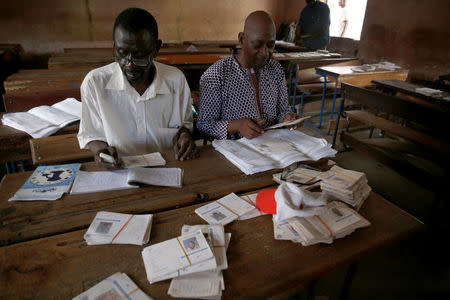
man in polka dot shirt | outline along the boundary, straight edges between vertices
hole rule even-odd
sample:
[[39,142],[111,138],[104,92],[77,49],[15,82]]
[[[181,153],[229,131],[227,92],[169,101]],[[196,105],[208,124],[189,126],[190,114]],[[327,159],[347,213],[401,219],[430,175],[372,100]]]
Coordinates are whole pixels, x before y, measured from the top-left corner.
[[200,132],[213,139],[220,139],[245,137],[250,139],[261,135],[265,127],[278,123],[295,119],[296,115],[290,111],[285,76],[281,65],[276,61],[271,59],[274,50],[276,29],[272,18],[265,11],[255,11],[249,15],[245,21],[244,32],[240,32],[238,37],[242,50],[238,54],[219,60],[204,72],[200,80],[200,106],[197,127]]

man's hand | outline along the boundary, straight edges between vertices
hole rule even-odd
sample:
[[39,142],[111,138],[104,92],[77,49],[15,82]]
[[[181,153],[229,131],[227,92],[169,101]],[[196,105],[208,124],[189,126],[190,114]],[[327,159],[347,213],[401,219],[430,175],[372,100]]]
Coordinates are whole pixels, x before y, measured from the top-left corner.
[[229,122],[228,125],[227,129],[228,133],[233,134],[239,132],[242,136],[248,138],[246,139],[251,139],[259,136],[263,134],[264,130],[260,127],[265,123],[265,120],[256,121],[256,120],[249,118],[242,118],[244,119],[240,119],[234,120]]
[[[286,115],[283,119],[282,122],[285,122],[292,121],[292,120],[300,118],[297,114],[291,112],[287,114]],[[303,122],[287,127],[291,130],[295,130],[299,128],[303,125]]]
[[181,131],[176,135],[174,137],[174,148],[175,158],[182,161],[185,160],[189,160],[194,158],[198,156],[198,152],[196,148],[195,142],[192,138],[192,137],[188,131]]
[[[102,141],[92,141],[87,144],[87,147],[90,149],[94,156],[94,159],[98,166],[104,169],[112,170],[122,168],[122,162],[119,160],[117,151],[115,147],[111,147],[106,143]],[[100,157],[100,153],[104,153],[113,157],[115,161],[114,163],[111,163],[104,160]]]

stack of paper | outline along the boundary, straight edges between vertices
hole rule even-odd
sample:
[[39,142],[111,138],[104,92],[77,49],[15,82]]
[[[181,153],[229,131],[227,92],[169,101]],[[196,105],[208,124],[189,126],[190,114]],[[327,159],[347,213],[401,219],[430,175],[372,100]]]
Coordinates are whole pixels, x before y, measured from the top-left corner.
[[129,156],[125,156],[120,158],[122,161],[125,168],[137,167],[150,166],[162,166],[166,164],[165,160],[159,152],[154,152],[156,153],[151,153],[143,155]]
[[118,299],[141,300],[153,300],[135,285],[136,284],[124,273],[116,273],[111,276],[105,279],[88,290],[77,296],[72,300],[87,300],[110,299]]
[[443,91],[440,90],[423,87],[421,88],[417,88],[416,87],[415,92],[428,96],[433,97],[439,97],[443,95]]
[[113,244],[131,244],[142,245],[149,242],[152,222],[152,214],[140,215],[134,215],[110,212],[102,212],[97,213],[93,221],[87,231],[84,237],[88,245]]
[[210,224],[215,225],[224,225],[228,224],[249,212],[254,210],[255,206],[254,206],[233,193],[228,195],[206,205],[199,207],[195,211],[200,217]]
[[216,268],[208,271],[187,273],[185,272],[179,276],[172,279],[169,289],[168,294],[174,297],[186,298],[215,299],[220,299],[222,292],[225,288],[222,270],[228,269],[228,265],[226,255],[226,251],[231,237],[231,233],[224,233],[224,227],[220,225],[193,225],[195,226],[184,225],[182,229],[182,234],[184,235],[200,229],[205,236],[213,250],[217,266]]
[[316,160],[326,157],[334,156],[336,152],[326,140],[313,137],[296,130],[292,131],[285,129],[269,130],[257,138],[251,139],[242,138],[238,140],[213,140],[213,147],[222,154],[242,171],[247,175],[268,170],[275,168],[283,168],[294,163],[299,161]]
[[300,187],[301,189],[306,190],[310,190],[316,187],[320,187],[320,179],[316,178],[322,173],[321,171],[303,164],[295,164],[290,166],[285,169],[280,173],[273,174],[273,180],[280,184],[284,182],[288,182],[293,183]]
[[266,215],[266,213],[261,212],[256,206],[256,198],[258,193],[252,193],[254,194],[250,194],[239,197],[254,207],[253,209],[244,214],[240,216],[237,220],[245,220],[257,217],[264,215]]
[[26,112],[7,113],[3,115],[2,120],[3,125],[6,125],[25,132],[29,134],[34,138],[39,138],[46,137],[51,135],[60,129],[73,122],[81,119],[81,102],[73,98],[69,98],[59,102],[51,106],[45,106],[45,105],[33,108]]
[[78,163],[76,164],[53,165],[47,166],[39,166],[32,174],[21,188],[20,190],[16,192],[14,196],[9,199],[9,201],[28,200],[55,200],[61,198],[64,193],[69,191],[72,184],[81,165]]
[[201,230],[200,230],[150,246],[143,249],[142,254],[148,280],[152,283],[180,276],[181,275],[197,272],[212,270],[217,268],[216,260],[211,248]]
[[359,210],[365,200],[369,195],[371,191],[366,177],[364,173],[345,169],[335,165],[329,170],[316,177],[321,179],[320,187],[327,195],[331,199],[336,199],[345,202]]
[[106,171],[90,172],[80,171],[75,179],[71,190],[71,194],[91,193],[96,192],[116,190],[132,188],[136,188],[140,185],[149,185],[175,187],[181,187],[183,180],[183,170],[179,168],[145,168],[137,167],[129,169],[110,171]]
[[284,240],[292,240],[293,242],[300,243],[304,246],[320,243],[332,243],[333,239],[341,238],[351,233],[358,228],[369,226],[370,222],[365,219],[355,211],[341,202],[334,201],[327,204],[327,208],[325,212],[319,215],[303,218],[297,217],[291,218],[278,224],[274,220],[274,233],[275,239]]

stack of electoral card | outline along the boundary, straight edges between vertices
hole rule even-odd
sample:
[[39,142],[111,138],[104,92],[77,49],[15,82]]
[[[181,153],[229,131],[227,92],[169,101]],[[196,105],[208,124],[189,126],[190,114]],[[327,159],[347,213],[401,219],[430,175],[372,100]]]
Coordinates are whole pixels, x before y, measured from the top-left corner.
[[143,291],[139,289],[136,285],[126,274],[122,273],[115,273],[76,297],[72,300],[81,300],[114,299],[119,299],[142,300],[152,300],[152,298],[146,295]]
[[364,218],[355,211],[342,202],[334,201],[327,204],[327,210],[322,214],[303,218],[297,217],[291,218],[277,224],[274,221],[274,233],[275,239],[282,240],[289,240],[306,246],[318,243],[332,243],[333,239],[341,238],[351,233],[359,228],[369,226],[371,223]]
[[310,190],[316,187],[320,187],[320,179],[316,178],[322,173],[321,171],[303,164],[294,164],[284,169],[282,173],[273,174],[273,180],[280,184],[284,182],[288,182],[293,183],[299,186],[303,190]]
[[9,201],[28,200],[55,200],[61,198],[64,193],[69,191],[81,164],[77,163],[75,164],[54,165],[46,166],[39,166],[32,174],[21,188],[13,197],[9,199]]
[[195,211],[199,216],[210,224],[215,225],[224,225],[228,224],[246,214],[254,210],[255,206],[244,200],[233,193],[228,195],[201,207],[197,208]]
[[216,299],[220,299],[222,292],[225,288],[222,271],[228,268],[228,264],[226,255],[226,251],[231,237],[231,233],[224,233],[224,227],[220,225],[184,225],[182,229],[182,236],[200,230],[204,234],[213,252],[217,267],[213,269],[199,272],[193,268],[189,268],[192,270],[183,270],[178,276],[173,278],[169,287],[168,294],[174,297],[185,298]]
[[358,210],[362,205],[364,201],[369,195],[371,191],[366,177],[364,173],[345,169],[335,165],[329,170],[316,177],[321,179],[320,188],[327,194],[330,199],[340,200],[354,207]]
[[107,212],[101,211],[103,212],[98,212],[86,233],[84,237],[88,245],[113,244],[131,244],[142,245],[148,243],[150,236],[152,221],[152,214],[140,215],[123,214],[121,213]]
[[216,260],[213,252],[209,244],[201,230],[200,230],[152,245],[143,249],[142,254],[148,280],[152,283],[180,276],[180,275],[204,271],[213,270],[217,268]]

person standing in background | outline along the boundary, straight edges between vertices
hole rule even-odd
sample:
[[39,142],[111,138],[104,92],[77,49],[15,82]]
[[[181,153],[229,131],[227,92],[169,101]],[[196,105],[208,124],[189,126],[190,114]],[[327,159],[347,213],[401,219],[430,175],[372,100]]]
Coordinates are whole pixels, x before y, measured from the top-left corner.
[[307,5],[301,12],[298,24],[298,32],[296,42],[307,48],[312,50],[325,49],[330,41],[329,31],[330,21],[330,11],[327,4],[316,0],[306,0]]

